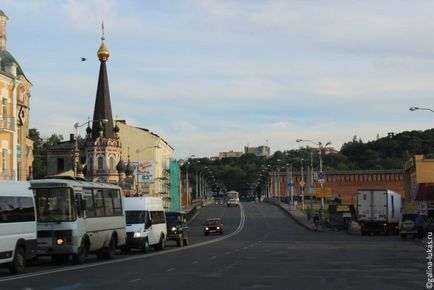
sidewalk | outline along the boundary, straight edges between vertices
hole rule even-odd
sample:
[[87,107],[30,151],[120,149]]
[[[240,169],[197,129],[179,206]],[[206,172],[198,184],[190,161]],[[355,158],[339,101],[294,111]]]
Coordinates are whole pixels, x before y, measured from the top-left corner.
[[[305,213],[299,209],[294,207],[290,208],[288,204],[280,202],[280,201],[273,199],[265,199],[264,202],[267,202],[275,205],[279,207],[283,210],[296,222],[307,229],[311,231],[315,231],[314,227],[313,220],[310,221],[309,222]],[[352,228],[350,234],[360,234],[360,227],[357,223],[353,222],[352,223]],[[320,226],[318,230],[320,232],[335,232],[337,231],[330,228],[322,226]]]

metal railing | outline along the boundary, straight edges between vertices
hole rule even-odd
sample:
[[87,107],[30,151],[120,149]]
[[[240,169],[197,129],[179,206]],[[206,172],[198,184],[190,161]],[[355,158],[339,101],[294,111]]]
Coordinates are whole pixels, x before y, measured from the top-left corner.
[[0,130],[6,130],[15,131],[16,124],[15,117],[0,116]]

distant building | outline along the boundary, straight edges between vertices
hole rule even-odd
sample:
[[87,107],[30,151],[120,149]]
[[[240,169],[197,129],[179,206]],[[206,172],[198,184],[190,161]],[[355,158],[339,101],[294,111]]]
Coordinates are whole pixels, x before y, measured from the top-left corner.
[[13,56],[6,50],[6,26],[8,18],[2,10],[0,10],[0,97],[1,101],[0,118],[0,144],[1,148],[0,161],[0,180],[23,180],[32,179],[33,143],[29,136],[29,113],[30,109],[29,105],[31,84],[24,74],[20,66]]
[[219,152],[219,159],[226,158],[238,158],[240,157],[245,153],[241,152],[237,152],[230,150],[232,151],[223,152]]
[[259,157],[264,157],[269,158],[270,156],[270,147],[268,146],[250,147],[246,146],[244,148],[244,153],[247,154],[253,154]]

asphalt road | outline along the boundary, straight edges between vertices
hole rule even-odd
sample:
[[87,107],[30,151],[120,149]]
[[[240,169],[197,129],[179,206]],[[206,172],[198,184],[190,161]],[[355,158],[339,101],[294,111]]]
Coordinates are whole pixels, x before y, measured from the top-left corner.
[[[243,203],[240,208],[215,205],[204,207],[191,225],[191,246],[178,248],[168,242],[166,250],[161,252],[151,252],[144,255],[137,252],[129,255],[119,255],[116,259],[102,262],[92,257],[87,264],[76,266],[71,263],[54,265],[47,259],[38,261],[29,266],[27,274],[16,276],[9,275],[6,270],[0,272],[0,289],[53,289],[58,290],[81,289],[163,289],[167,290],[174,289],[308,289],[425,289],[427,264],[425,248],[422,244],[410,239],[403,241],[397,236],[365,236],[349,235],[341,232],[325,233],[311,232],[298,225],[282,210],[272,205],[264,203]],[[203,236],[201,226],[202,222],[208,217],[223,217],[225,232],[224,236],[217,235]]]

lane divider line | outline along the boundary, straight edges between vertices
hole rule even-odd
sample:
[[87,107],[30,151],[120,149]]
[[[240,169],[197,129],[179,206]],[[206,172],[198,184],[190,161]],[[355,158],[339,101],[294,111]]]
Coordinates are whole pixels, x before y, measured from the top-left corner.
[[244,209],[241,203],[239,204],[240,212],[240,222],[236,230],[231,233],[215,239],[192,245],[175,249],[168,250],[130,257],[119,258],[117,259],[90,264],[71,266],[61,268],[38,272],[26,274],[20,274],[20,275],[3,278],[0,278],[0,283],[9,281],[18,280],[22,280],[27,278],[31,278],[41,276],[83,269],[96,267],[124,262],[129,261],[135,260],[144,259],[156,256],[164,255],[176,252],[183,251],[219,242],[232,237],[238,234],[243,230],[245,222],[245,216]]

